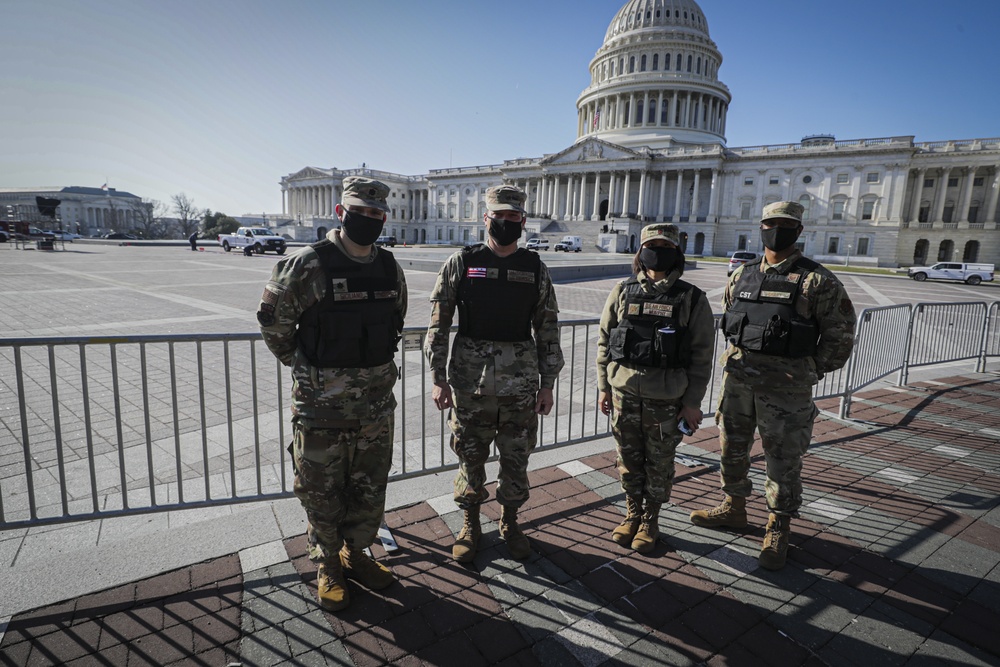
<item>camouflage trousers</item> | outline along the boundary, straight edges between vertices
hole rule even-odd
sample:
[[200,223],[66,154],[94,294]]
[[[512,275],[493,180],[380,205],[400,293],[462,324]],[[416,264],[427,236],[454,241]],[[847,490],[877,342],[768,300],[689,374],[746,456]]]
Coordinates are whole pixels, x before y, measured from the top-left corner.
[[722,490],[730,496],[749,497],[753,486],[748,476],[755,429],[760,432],[766,464],[765,496],[769,510],[777,514],[794,516],[802,503],[802,484],[801,480],[802,460],[811,441],[813,425],[818,411],[812,399],[812,390],[808,388],[783,389],[779,387],[772,389],[753,388],[726,373],[723,378],[716,418],[720,433]]
[[310,558],[318,563],[335,557],[344,543],[353,548],[363,549],[374,542],[383,517],[387,482],[392,460],[394,418],[391,412],[386,418],[372,422],[362,422],[359,426],[331,428],[308,427],[295,423],[292,450],[295,473],[293,490],[307,513]]
[[451,445],[459,460],[460,466],[454,484],[454,500],[461,509],[484,502],[490,496],[486,488],[485,464],[490,454],[490,445],[495,441],[499,456],[499,470],[496,497],[501,505],[517,508],[524,504],[530,495],[527,474],[528,459],[537,442],[538,415],[534,412],[536,396],[493,396],[454,392],[452,409],[449,423],[453,433]]
[[629,496],[648,499],[661,504],[669,500],[675,471],[674,464],[675,450],[683,436],[677,428],[679,401],[657,401],[642,399],[612,390],[613,409],[611,426],[617,447],[617,465],[623,490]]

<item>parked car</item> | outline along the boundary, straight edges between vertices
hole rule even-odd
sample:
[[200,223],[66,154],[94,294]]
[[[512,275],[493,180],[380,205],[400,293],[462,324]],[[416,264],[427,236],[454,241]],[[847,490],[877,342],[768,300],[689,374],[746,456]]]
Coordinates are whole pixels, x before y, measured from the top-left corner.
[[962,263],[940,262],[929,267],[909,267],[908,276],[917,281],[923,281],[929,278],[933,279],[961,281],[971,285],[977,285],[984,281],[989,282],[994,281],[994,264],[976,263]]
[[270,250],[281,256],[286,252],[286,243],[285,239],[268,228],[240,227],[237,231],[230,234],[218,235],[217,240],[225,252],[229,252],[234,248],[239,249],[250,248],[253,253],[262,254]]
[[53,236],[55,239],[65,241],[72,241],[81,237],[80,235],[64,230],[44,230],[44,234]]
[[375,246],[384,246],[393,247],[397,244],[397,240],[395,236],[387,235],[382,235],[377,238],[375,242]]
[[525,247],[530,250],[538,251],[539,250],[549,250],[549,242],[547,238],[536,237],[528,240]]
[[738,268],[744,264],[751,263],[759,261],[760,257],[759,253],[748,251],[734,251],[731,256],[728,264],[727,275],[731,275]]
[[566,235],[554,246],[554,251],[575,252],[582,252],[582,242],[581,237]]
[[125,233],[117,232],[110,233],[106,234],[101,238],[107,239],[116,240],[139,240],[135,235]]

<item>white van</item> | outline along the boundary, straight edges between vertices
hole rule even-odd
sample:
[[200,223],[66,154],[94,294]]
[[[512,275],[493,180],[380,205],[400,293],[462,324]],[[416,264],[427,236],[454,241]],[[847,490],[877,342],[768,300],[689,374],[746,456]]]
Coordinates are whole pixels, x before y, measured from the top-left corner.
[[577,236],[572,236],[566,235],[554,247],[554,251],[575,252],[582,252],[582,244],[581,237]]
[[994,264],[967,263],[940,262],[929,267],[909,267],[908,276],[917,281],[923,281],[929,278],[933,279],[961,281],[971,285],[977,285],[984,281],[990,282],[994,280]]

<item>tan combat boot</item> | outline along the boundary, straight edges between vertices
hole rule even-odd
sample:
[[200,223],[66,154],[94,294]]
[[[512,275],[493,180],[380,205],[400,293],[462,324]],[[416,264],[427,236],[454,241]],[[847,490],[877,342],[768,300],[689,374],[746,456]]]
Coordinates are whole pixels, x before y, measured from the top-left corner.
[[517,523],[517,509],[511,507],[503,506],[501,515],[500,532],[501,537],[506,541],[511,557],[517,560],[521,560],[527,558],[531,555],[531,548],[528,539],[523,533]]
[[748,524],[746,510],[746,498],[740,497],[734,497],[727,495],[724,501],[716,507],[706,510],[695,510],[690,515],[690,522],[697,526],[715,528],[721,527],[738,528],[745,528]]
[[779,570],[785,567],[790,529],[790,517],[785,515],[778,515],[770,513],[765,536],[759,558],[759,563],[762,568],[769,570]]
[[464,563],[472,562],[476,554],[478,542],[481,536],[480,505],[472,505],[465,512],[465,522],[457,538],[452,550],[453,557],[457,562]]
[[630,546],[640,526],[642,515],[641,499],[633,496],[626,496],[627,515],[621,523],[612,533],[611,539],[616,543],[622,546]]
[[341,564],[346,577],[352,578],[371,590],[380,590],[386,588],[394,582],[395,578],[389,569],[368,556],[363,550],[350,548],[345,544],[339,554]]
[[647,553],[655,548],[659,535],[658,517],[661,504],[647,499],[644,513],[642,514],[640,526],[631,543],[631,548],[640,553]]
[[344,609],[349,605],[350,597],[341,564],[337,562],[331,565],[323,564],[319,566],[317,575],[318,597],[321,606],[328,611],[336,611]]

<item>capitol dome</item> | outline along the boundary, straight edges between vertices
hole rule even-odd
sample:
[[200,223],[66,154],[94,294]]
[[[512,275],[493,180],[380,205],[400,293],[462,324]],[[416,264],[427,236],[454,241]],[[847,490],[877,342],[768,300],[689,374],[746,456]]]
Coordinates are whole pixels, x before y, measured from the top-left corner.
[[728,88],[718,80],[718,69],[722,62],[721,54],[709,35],[708,22],[695,0],[630,0],[618,11],[608,28],[603,44],[590,64],[591,83],[578,98],[578,142],[593,136],[623,146],[659,149],[678,144],[724,144],[726,115],[731,98]]

